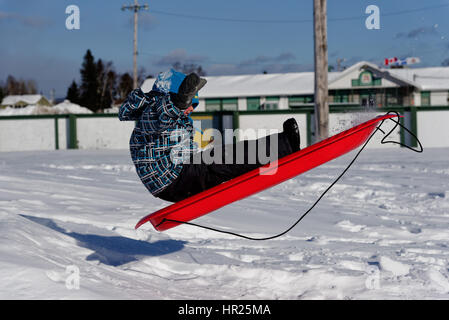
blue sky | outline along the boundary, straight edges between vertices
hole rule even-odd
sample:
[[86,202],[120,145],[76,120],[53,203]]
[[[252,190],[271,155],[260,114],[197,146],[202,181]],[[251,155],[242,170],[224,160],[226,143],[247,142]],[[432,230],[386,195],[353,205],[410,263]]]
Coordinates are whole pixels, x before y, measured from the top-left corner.
[[[208,75],[251,73],[313,71],[313,0],[232,0],[224,1],[190,0],[139,0],[141,4],[148,3],[151,10],[140,14],[139,35],[139,67],[144,67],[148,73],[155,74],[166,69],[175,61],[196,63],[202,65]],[[0,0],[0,82],[5,80],[9,73],[18,78],[35,79],[41,91],[48,96],[51,89],[55,88],[57,97],[64,97],[68,86],[73,79],[78,80],[82,57],[89,48],[96,58],[114,62],[116,72],[132,71],[132,13],[119,10],[123,4],[131,4],[131,0]],[[328,0],[328,28],[329,64],[336,65],[336,58],[345,58],[344,66],[362,60],[368,60],[379,64],[387,57],[419,56],[422,60],[421,66],[438,66],[449,57],[449,0],[383,0],[379,1],[351,0]],[[73,3],[80,8],[81,30],[67,30],[65,26],[65,8]],[[365,26],[365,8],[373,3],[380,8],[380,30],[368,30]]]

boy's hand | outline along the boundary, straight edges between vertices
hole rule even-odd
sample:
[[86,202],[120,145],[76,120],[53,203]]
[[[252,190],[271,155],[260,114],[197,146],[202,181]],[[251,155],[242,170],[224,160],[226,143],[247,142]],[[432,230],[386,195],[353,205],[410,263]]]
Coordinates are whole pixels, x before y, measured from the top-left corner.
[[184,111],[184,115],[186,115],[186,116],[190,114],[194,109],[193,106],[191,106],[185,110]]

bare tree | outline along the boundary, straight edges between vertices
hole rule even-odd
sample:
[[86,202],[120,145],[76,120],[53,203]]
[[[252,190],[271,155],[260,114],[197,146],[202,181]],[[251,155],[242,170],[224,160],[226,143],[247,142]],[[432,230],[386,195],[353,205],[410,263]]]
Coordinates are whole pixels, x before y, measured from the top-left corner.
[[38,91],[36,81],[32,79],[26,81],[26,89],[28,94],[37,94]]
[[37,85],[36,81],[32,79],[26,80],[21,79],[17,80],[14,76],[10,75],[9,75],[6,80],[6,84],[3,89],[3,94],[6,95],[17,95],[32,94],[36,94],[38,91]]

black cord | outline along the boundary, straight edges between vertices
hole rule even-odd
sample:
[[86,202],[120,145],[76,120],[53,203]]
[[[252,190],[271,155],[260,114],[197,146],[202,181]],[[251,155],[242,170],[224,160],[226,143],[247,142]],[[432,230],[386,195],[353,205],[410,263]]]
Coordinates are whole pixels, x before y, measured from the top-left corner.
[[[385,132],[380,128],[385,120],[384,118],[360,149],[352,160],[344,170],[324,192],[320,196],[305,213],[301,215],[297,221],[284,231],[271,237],[258,238],[247,236],[234,232],[222,230],[185,221],[182,221],[164,218],[156,227],[166,222],[171,222],[189,225],[217,232],[231,235],[250,240],[261,241],[274,239],[283,236],[294,228],[319,202],[324,196],[341,178],[349,169],[353,164],[378,130],[385,134]],[[419,153],[423,152],[423,148],[421,143],[415,134],[410,131],[399,122],[399,113],[395,111],[388,111],[385,115],[394,114],[398,117],[396,119],[390,118],[388,119],[392,121],[396,123],[396,124],[381,141],[381,144],[394,143]],[[401,127],[414,137],[418,143],[420,148],[419,151],[400,142],[394,141],[384,141],[399,125]]]

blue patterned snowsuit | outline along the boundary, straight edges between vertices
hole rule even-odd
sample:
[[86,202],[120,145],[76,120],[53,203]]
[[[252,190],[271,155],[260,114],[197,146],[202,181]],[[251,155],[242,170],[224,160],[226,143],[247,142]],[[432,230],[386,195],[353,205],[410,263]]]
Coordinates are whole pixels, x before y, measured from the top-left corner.
[[137,121],[130,140],[130,150],[132,159],[138,175],[146,187],[153,195],[157,195],[175,180],[179,175],[182,169],[182,160],[197,150],[197,146],[193,139],[194,130],[191,119],[175,106],[171,100],[169,92],[176,93],[185,75],[172,69],[158,76],[151,92],[146,94],[139,88],[132,91],[119,109],[119,119],[123,121]]

